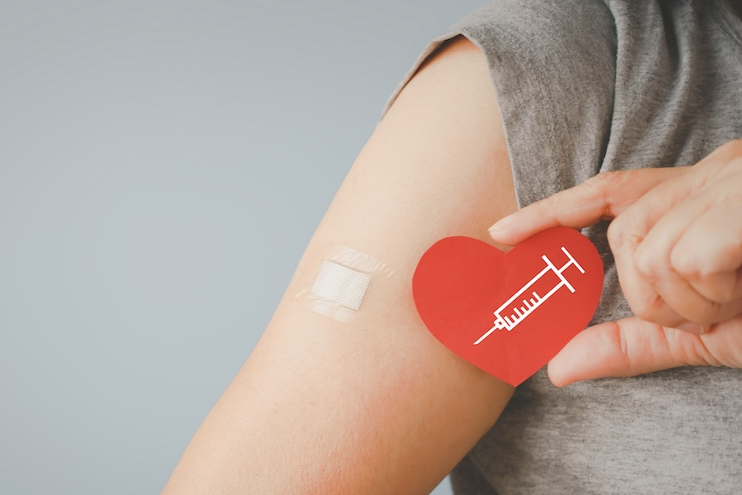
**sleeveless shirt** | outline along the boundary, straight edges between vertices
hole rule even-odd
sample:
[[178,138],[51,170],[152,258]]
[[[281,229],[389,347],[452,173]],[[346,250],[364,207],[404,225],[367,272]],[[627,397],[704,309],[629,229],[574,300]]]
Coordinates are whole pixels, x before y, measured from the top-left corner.
[[[408,75],[444,41],[462,34],[480,48],[487,58],[507,140],[519,208],[580,183],[599,172],[643,168],[693,165],[720,145],[742,136],[742,22],[723,1],[637,0],[498,0],[470,14],[429,45]],[[495,426],[487,433],[450,476],[456,495],[575,494],[742,493],[742,370],[705,367],[684,367],[631,378],[585,381],[560,389],[551,385],[543,369],[519,387]],[[605,265],[605,288],[592,324],[632,315],[621,292],[606,236],[606,222],[583,231],[598,247]]]

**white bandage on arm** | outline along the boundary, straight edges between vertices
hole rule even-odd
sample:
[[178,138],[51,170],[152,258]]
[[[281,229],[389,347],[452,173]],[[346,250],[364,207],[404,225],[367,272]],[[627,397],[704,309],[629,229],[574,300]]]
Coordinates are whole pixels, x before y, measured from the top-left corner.
[[346,247],[341,247],[323,260],[312,287],[301,291],[296,297],[307,302],[311,310],[342,322],[351,322],[361,309],[366,294],[372,284],[373,278],[377,276],[391,276],[393,272],[386,264],[371,256]]
[[336,303],[353,310],[359,310],[368,287],[371,280],[371,275],[359,272],[339,264],[325,260],[322,265],[316,280],[311,289],[312,294]]

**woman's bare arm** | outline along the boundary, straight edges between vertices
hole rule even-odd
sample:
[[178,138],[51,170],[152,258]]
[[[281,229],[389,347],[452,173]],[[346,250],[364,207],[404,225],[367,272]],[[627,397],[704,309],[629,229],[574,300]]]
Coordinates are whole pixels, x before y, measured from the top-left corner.
[[[418,317],[411,296],[411,276],[422,253],[437,239],[451,235],[467,235],[488,241],[487,226],[516,209],[506,145],[486,62],[479,50],[461,38],[437,54],[405,88],[362,151],[307,248],[284,297],[259,344],[190,443],[163,494],[212,493],[310,494],[428,493],[494,423],[510,397],[513,389],[452,354],[429,334]],[[321,261],[337,246],[347,246],[382,260],[395,272],[392,276],[374,278],[354,323],[342,323],[308,310],[306,302],[293,296],[312,285]]]

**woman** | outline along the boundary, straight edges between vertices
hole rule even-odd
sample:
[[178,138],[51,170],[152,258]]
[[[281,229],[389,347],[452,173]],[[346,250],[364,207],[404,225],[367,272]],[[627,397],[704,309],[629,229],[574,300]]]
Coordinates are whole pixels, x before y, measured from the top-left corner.
[[[311,241],[264,337],[190,444],[163,493],[428,493],[450,470],[457,494],[734,492],[740,479],[742,383],[739,307],[734,253],[723,263],[699,264],[691,241],[671,256],[684,234],[683,215],[699,230],[709,219],[687,208],[679,213],[674,208],[700,190],[692,184],[714,183],[706,196],[731,198],[714,218],[727,218],[740,207],[733,192],[740,189],[740,143],[726,144],[742,136],[741,50],[742,20],[725,2],[549,2],[498,1],[469,16],[430,46],[364,148]],[[584,233],[597,245],[606,266],[605,290],[592,327],[573,340],[551,364],[551,378],[558,385],[602,376],[642,376],[582,382],[557,390],[543,370],[515,390],[452,354],[429,334],[417,315],[411,296],[411,276],[423,251],[442,236],[464,235],[490,241],[489,225],[525,206],[594,178],[586,185],[537,204],[496,225],[494,240],[512,245],[540,229],[559,224],[588,228]],[[345,247],[382,262],[387,269],[372,276],[358,310],[347,319],[321,313],[305,297],[325,262]],[[715,260],[741,229],[738,223],[703,231]],[[718,148],[716,154],[692,169],[638,170],[694,165]],[[618,217],[608,237],[606,218]]]

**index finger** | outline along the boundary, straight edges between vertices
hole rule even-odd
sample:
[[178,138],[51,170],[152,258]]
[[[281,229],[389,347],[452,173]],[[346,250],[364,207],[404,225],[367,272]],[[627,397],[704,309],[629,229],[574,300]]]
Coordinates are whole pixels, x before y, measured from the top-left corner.
[[490,235],[496,242],[508,245],[514,245],[545,229],[559,226],[583,228],[604,220],[614,218],[654,187],[667,180],[687,172],[689,166],[675,168],[655,168],[601,173],[577,186],[562,191],[550,197],[527,206],[496,222],[489,230]]

